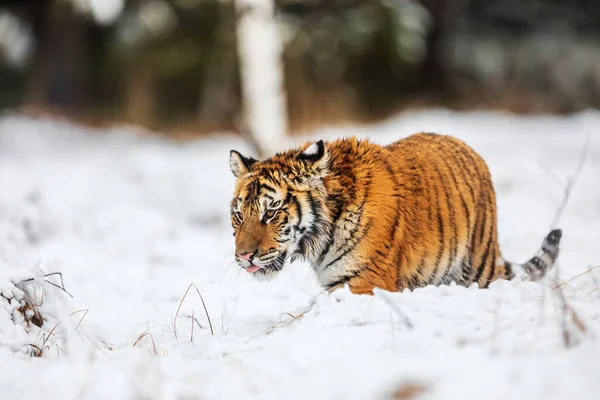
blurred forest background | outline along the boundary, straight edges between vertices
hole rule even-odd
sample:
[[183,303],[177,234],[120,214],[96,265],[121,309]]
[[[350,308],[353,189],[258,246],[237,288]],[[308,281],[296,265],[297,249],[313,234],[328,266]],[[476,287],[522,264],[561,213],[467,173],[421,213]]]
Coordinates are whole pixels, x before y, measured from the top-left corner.
[[[563,113],[600,105],[600,0],[276,0],[276,18],[283,46],[283,68],[290,130],[310,130],[323,124],[375,121],[407,108],[437,106],[458,109],[500,109],[523,113],[538,112]],[[94,124],[117,122],[134,123],[169,134],[191,134],[235,128],[242,106],[235,27],[240,14],[232,0],[0,0],[0,110],[55,114]]]

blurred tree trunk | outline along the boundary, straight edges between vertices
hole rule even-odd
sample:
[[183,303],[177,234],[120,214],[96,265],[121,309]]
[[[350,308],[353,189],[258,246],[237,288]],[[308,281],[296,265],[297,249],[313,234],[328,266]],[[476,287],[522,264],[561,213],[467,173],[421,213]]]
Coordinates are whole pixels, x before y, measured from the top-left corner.
[[88,20],[77,17],[73,12],[71,6],[63,1],[41,1],[33,10],[33,29],[36,42],[36,48],[27,90],[26,105],[43,108],[48,107],[58,107],[69,113],[76,114],[81,112],[86,108],[87,102],[86,96],[88,83],[87,56],[87,50],[86,41]]
[[235,0],[237,19],[237,42],[240,71],[243,114],[242,119],[243,131],[247,132],[252,138],[260,156],[271,155],[282,147],[284,138],[287,133],[287,118],[282,62],[282,45],[274,15],[275,9],[274,0]]
[[208,60],[204,65],[202,83],[199,95],[198,117],[201,121],[228,126],[232,124],[235,112],[239,109],[238,82],[238,76],[235,43],[235,36],[231,34],[232,24],[228,21],[235,17],[232,9],[221,7],[218,26],[214,42],[210,45]]
[[126,111],[126,119],[130,122],[150,126],[154,123],[154,80],[151,65],[143,60],[138,60],[138,62],[132,63],[128,76],[125,95]]

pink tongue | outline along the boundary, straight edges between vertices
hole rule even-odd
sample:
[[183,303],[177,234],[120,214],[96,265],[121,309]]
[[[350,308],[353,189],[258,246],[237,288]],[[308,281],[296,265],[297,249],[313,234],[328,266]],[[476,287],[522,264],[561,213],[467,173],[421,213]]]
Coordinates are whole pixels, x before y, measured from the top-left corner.
[[252,265],[248,267],[247,266],[246,271],[249,273],[253,273],[257,272],[257,271],[262,268],[260,266]]

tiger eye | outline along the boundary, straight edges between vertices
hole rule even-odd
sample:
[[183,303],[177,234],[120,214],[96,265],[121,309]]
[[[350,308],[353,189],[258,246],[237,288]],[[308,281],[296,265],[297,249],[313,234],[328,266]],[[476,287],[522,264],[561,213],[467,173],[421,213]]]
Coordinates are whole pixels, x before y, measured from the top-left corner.
[[237,219],[240,223],[243,222],[243,216],[241,212],[235,212],[235,214],[234,214]]
[[278,211],[270,209],[266,211],[265,214],[266,219],[269,220],[273,218],[274,218]]

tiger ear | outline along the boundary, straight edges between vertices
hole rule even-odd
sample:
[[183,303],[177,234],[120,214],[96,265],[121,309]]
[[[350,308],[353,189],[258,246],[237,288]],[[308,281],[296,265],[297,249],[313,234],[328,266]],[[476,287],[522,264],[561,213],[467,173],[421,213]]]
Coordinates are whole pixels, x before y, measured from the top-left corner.
[[250,157],[245,157],[235,150],[231,150],[230,155],[229,162],[230,168],[235,177],[239,177],[249,172],[250,168],[254,163],[258,161]]
[[312,144],[306,148],[303,152],[298,155],[298,159],[307,162],[307,163],[315,173],[325,172],[328,168],[329,155],[322,139]]
[[297,156],[297,159],[303,162],[304,167],[297,171],[292,180],[301,190],[308,190],[312,187],[316,187],[320,184],[323,177],[326,176],[329,170],[329,154],[322,139],[317,142],[312,144]]
[[298,157],[301,160],[311,161],[314,162],[318,161],[325,156],[325,148],[323,140],[319,140],[319,141],[312,144],[305,149]]

